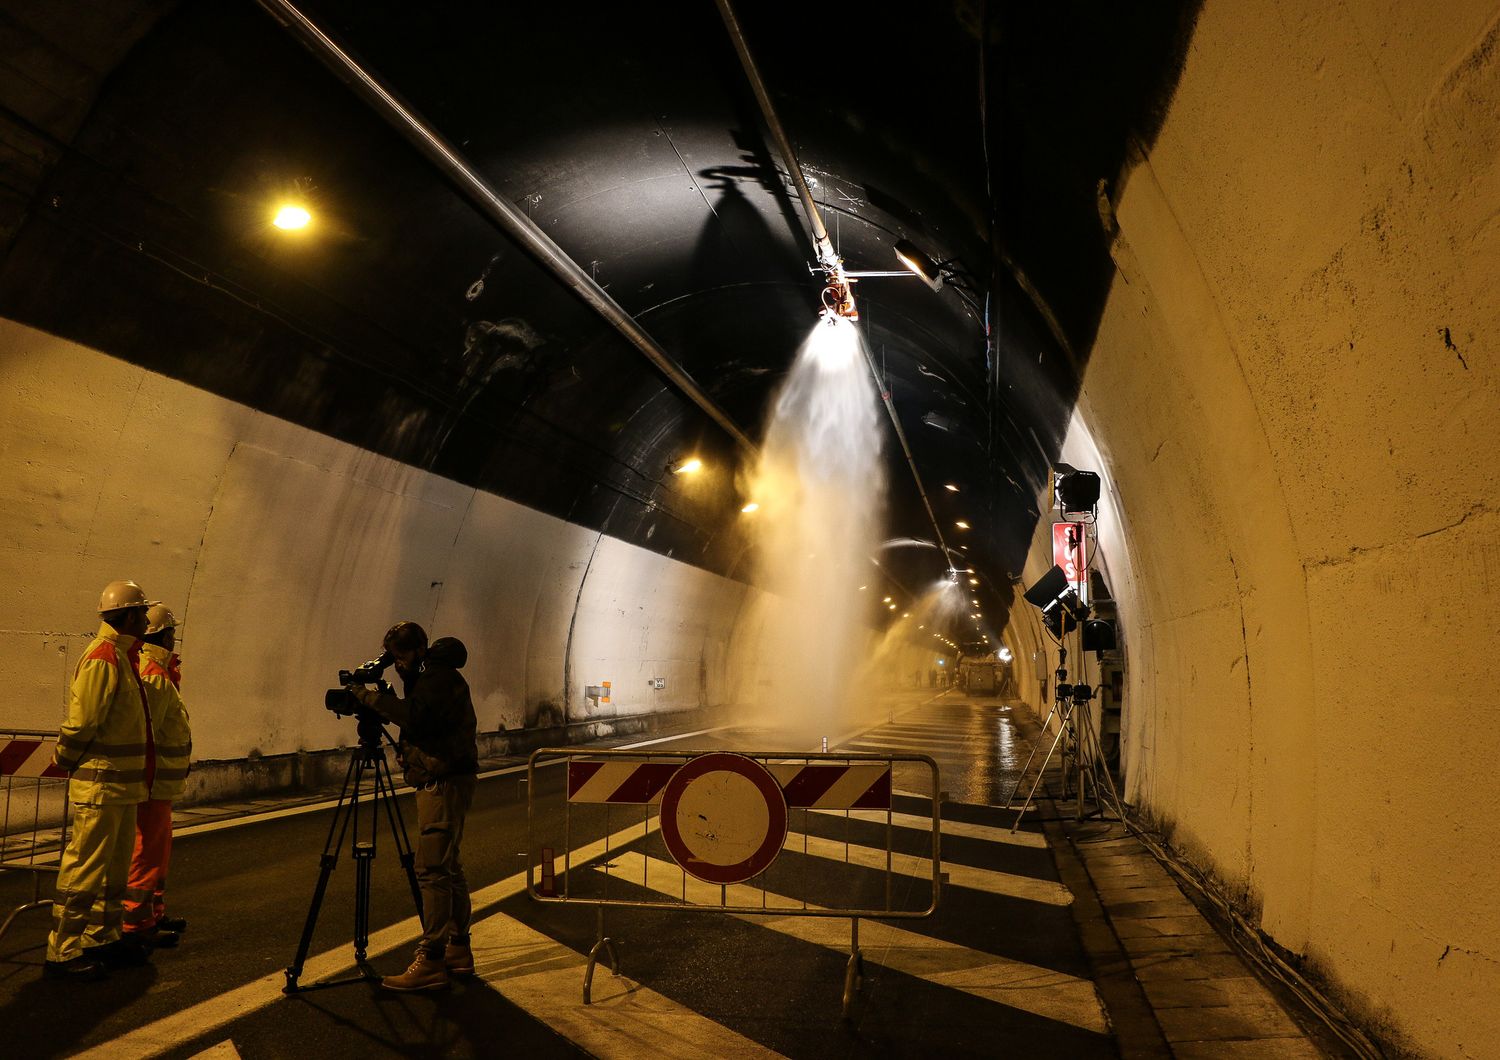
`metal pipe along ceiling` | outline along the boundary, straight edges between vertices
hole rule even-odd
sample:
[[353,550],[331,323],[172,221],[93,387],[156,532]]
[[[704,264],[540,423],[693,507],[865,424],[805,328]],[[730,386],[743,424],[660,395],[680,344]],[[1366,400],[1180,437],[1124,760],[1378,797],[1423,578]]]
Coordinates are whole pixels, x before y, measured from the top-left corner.
[[645,355],[680,390],[721,427],[753,458],[758,448],[698,385],[615,300],[515,205],[497,193],[441,136],[352,58],[289,0],[257,0],[258,4],[343,81],[438,168],[492,221]]
[[[715,0],[772,137],[797,190],[810,226],[819,263],[847,289],[848,282],[793,149],[773,105],[729,0]],[[867,348],[865,356],[933,529],[946,564],[950,567],[954,565],[893,402],[890,389],[881,378]]]

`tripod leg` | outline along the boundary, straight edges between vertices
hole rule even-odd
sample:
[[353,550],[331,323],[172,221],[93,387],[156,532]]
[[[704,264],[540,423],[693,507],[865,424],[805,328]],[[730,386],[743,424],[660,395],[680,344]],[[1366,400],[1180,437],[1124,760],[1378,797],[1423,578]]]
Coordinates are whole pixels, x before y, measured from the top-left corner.
[[[1038,741],[1033,741],[1029,755],[1018,776],[1004,807],[1006,809],[1010,809],[1014,799],[1035,756],[1038,746]],[[1043,735],[1056,710],[1055,700],[1041,726]]]
[[303,969],[330,875],[336,865],[338,852],[342,845],[349,818],[345,801],[349,794],[351,781],[355,781],[356,804],[357,800],[356,758],[351,761],[320,860],[320,872],[293,963],[285,970],[286,982],[284,993],[295,993],[299,989],[298,982]]
[[399,861],[408,881],[418,918],[423,917],[423,902],[414,866],[414,852],[404,825],[404,819],[395,794],[395,786],[389,766],[382,752],[377,768],[384,771],[387,817],[398,853]]
[[1039,770],[1031,789],[1011,828],[1013,834],[1018,827],[1023,815],[1030,806],[1037,790],[1045,774],[1046,769],[1061,740],[1067,730],[1068,715],[1063,711],[1058,732]]

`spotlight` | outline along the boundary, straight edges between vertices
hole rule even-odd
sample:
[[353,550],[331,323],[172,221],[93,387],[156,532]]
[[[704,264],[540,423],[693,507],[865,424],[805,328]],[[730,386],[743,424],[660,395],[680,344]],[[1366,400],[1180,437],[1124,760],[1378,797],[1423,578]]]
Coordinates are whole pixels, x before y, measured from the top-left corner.
[[939,289],[943,281],[943,271],[940,264],[908,241],[903,239],[897,241],[894,248],[896,256],[907,269],[920,278],[934,291]]
[[1100,480],[1097,473],[1077,470],[1066,464],[1058,463],[1053,469],[1056,505],[1065,520],[1071,515],[1093,517],[1100,494]]

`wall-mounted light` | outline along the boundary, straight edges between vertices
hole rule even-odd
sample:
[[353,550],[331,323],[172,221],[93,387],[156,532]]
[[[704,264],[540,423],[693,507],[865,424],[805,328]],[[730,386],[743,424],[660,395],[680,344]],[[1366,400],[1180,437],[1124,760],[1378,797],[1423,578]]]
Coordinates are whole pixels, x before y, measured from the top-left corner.
[[955,484],[949,483],[945,483],[944,488],[949,491],[955,493],[960,492],[960,488]]
[[969,584],[977,586],[979,583],[979,579],[971,577],[969,580]]
[[673,474],[692,474],[702,469],[703,465],[701,460],[695,457],[691,457],[672,467]]
[[970,524],[963,520],[958,520],[954,523],[957,528],[965,530],[970,529]]
[[894,249],[898,260],[911,272],[919,277],[934,291],[939,289],[943,281],[943,271],[941,265],[906,239],[897,240]]
[[742,506],[741,511],[743,513],[753,513],[759,509],[758,503],[752,501]]
[[288,203],[280,206],[272,222],[275,227],[287,231],[294,231],[307,228],[312,220],[310,212],[302,206],[295,204]]

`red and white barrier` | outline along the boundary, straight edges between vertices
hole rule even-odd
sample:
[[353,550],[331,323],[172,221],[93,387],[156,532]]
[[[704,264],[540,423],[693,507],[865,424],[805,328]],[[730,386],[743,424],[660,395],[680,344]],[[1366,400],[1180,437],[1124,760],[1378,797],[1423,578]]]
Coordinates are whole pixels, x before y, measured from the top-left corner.
[[[783,791],[787,808],[836,809],[889,809],[891,805],[891,767],[884,763],[825,764],[768,763],[766,767]],[[568,800],[573,803],[660,804],[665,788],[684,763],[680,761],[632,761],[573,759],[568,762]]]
[[69,774],[53,764],[53,754],[57,740],[0,736],[0,777],[35,778],[64,778]]

